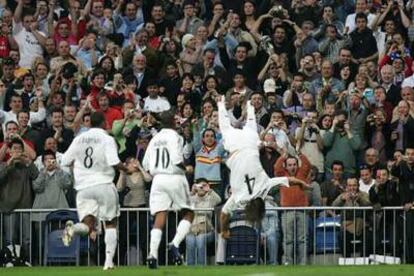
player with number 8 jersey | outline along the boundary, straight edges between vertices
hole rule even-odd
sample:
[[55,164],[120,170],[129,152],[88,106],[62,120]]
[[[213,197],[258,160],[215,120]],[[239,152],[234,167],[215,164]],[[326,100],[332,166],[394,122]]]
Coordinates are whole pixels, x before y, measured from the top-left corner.
[[89,234],[93,240],[96,236],[96,225],[104,222],[105,230],[106,257],[104,266],[104,270],[106,270],[114,268],[113,259],[117,244],[117,235],[116,226],[120,211],[117,191],[113,182],[115,175],[115,168],[125,170],[123,163],[121,163],[118,157],[117,146],[114,139],[105,130],[105,118],[103,113],[96,112],[91,114],[91,122],[92,128],[76,137],[62,157],[62,166],[73,166],[73,171],[75,182],[74,186],[77,191],[76,201],[78,214],[80,222],[75,224],[68,220],[62,238],[63,243],[68,247],[74,235],[85,235]]

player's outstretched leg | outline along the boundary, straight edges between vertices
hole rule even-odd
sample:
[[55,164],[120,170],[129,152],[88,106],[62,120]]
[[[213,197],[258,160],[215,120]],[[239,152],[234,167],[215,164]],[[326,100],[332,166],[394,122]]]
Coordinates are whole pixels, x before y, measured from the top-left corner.
[[190,231],[192,220],[193,222],[194,215],[193,211],[189,210],[183,210],[184,214],[183,218],[179,223],[177,227],[176,233],[172,241],[169,245],[169,249],[173,258],[173,261],[175,265],[182,265],[183,261],[182,257],[179,251],[179,246],[189,232]]
[[113,269],[114,267],[113,259],[114,257],[117,245],[117,234],[116,223],[116,219],[110,222],[105,222],[105,238],[104,236],[105,248],[106,255],[105,259],[104,268],[102,269],[106,270]]
[[86,235],[90,232],[90,227],[86,224],[82,222],[74,224],[72,220],[68,220],[65,225],[65,229],[63,230],[62,241],[65,246],[69,246],[75,235]]
[[151,230],[150,237],[150,251],[148,255],[147,262],[148,267],[151,269],[156,269],[158,266],[158,251],[162,236],[162,230],[160,229],[163,229],[166,221],[167,212],[166,211],[162,211],[155,214],[155,219],[153,229]]

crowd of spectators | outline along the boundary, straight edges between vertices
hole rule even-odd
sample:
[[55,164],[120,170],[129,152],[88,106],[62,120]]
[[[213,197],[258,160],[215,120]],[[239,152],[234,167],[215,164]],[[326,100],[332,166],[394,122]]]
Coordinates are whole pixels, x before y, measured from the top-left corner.
[[[409,211],[414,203],[414,50],[414,1],[410,0],[291,0],[61,0],[0,0],[0,211],[5,213],[3,225],[4,237],[9,242],[17,235],[21,217],[10,212],[15,209],[75,207],[71,171],[59,166],[61,157],[75,137],[90,128],[90,113],[99,110],[105,114],[107,131],[114,137],[119,147],[119,157],[129,165],[129,172],[120,174],[116,184],[125,207],[148,207],[149,177],[140,164],[149,141],[158,130],[157,113],[175,107],[178,132],[185,138],[186,171],[190,183],[199,183],[192,188],[193,206],[214,207],[228,197],[228,172],[225,166],[226,154],[221,141],[216,102],[224,94],[233,126],[242,127],[245,117],[244,103],[249,99],[255,109],[262,144],[260,151],[261,162],[269,176],[295,176],[312,183],[311,191],[293,187],[273,191],[266,200],[268,206],[296,207],[311,206],[402,206]],[[283,263],[306,263],[307,220],[303,214],[287,211],[275,221],[267,219],[267,239],[278,245],[283,231]],[[205,258],[201,244],[211,240],[214,229],[209,217],[198,214],[187,240],[187,251],[192,254],[189,263],[201,262]],[[372,226],[361,219],[350,221],[343,219],[347,240],[351,240]],[[407,261],[414,262],[414,214],[406,212],[407,232]],[[321,216],[335,216],[335,212],[321,212]],[[143,231],[145,220],[139,219],[139,229]],[[293,260],[294,246],[298,247],[297,257]],[[272,254],[271,263],[277,262]]]

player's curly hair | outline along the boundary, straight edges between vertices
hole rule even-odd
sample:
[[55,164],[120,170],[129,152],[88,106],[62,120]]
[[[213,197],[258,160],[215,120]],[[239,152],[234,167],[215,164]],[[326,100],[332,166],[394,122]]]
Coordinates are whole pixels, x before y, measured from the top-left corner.
[[259,197],[249,201],[245,207],[246,220],[251,223],[255,225],[259,225],[264,217],[265,213],[265,204],[263,199]]

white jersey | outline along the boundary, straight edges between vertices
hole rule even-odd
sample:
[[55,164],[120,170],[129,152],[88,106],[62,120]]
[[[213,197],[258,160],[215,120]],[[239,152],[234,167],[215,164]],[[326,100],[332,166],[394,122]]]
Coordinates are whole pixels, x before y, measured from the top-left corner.
[[98,185],[112,183],[115,175],[114,166],[120,163],[118,156],[115,140],[104,130],[99,128],[92,128],[81,134],[74,139],[69,148],[64,154],[62,158],[62,165],[69,166],[74,162],[74,167],[75,189],[79,190]]
[[268,176],[262,167],[260,161],[259,152],[249,149],[244,149],[233,154],[226,162],[231,171],[230,176],[230,183],[235,202],[240,204],[244,204],[253,199],[258,197],[265,198],[271,188],[277,185],[289,186],[287,177],[269,178]]
[[261,165],[258,147],[260,140],[257,130],[256,122],[253,107],[247,101],[247,121],[243,129],[236,129],[231,126],[229,117],[223,102],[218,103],[219,111],[219,125],[223,136],[225,149],[229,151],[230,155],[226,163],[231,171],[230,176],[230,184],[232,191],[232,195],[223,208],[223,212],[229,213],[234,209],[245,204],[252,199],[260,197],[264,198],[272,187],[278,185],[289,186],[288,177],[269,178]]
[[147,171],[149,171],[151,175],[164,174],[170,175],[179,174],[184,174],[184,171],[176,165],[184,162],[183,153],[183,139],[175,130],[171,129],[163,129],[155,135],[151,140],[146,150],[145,155],[143,161],[143,168]]

